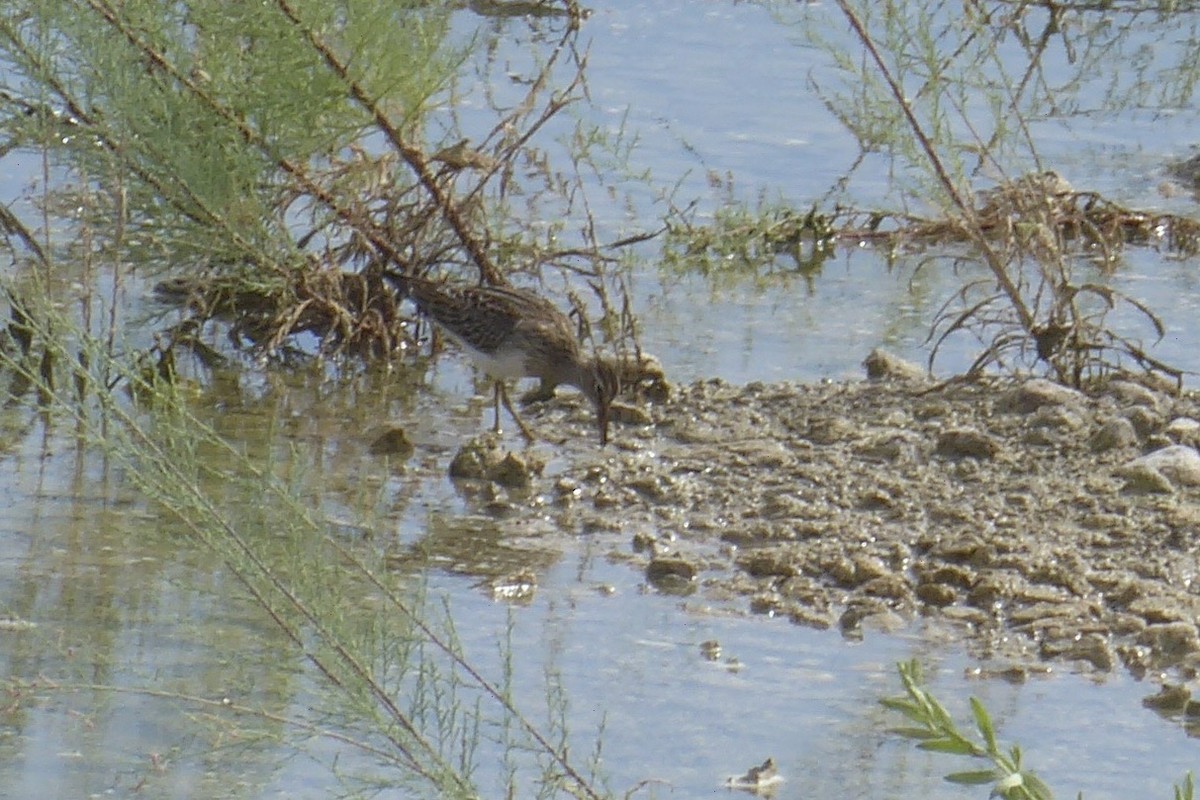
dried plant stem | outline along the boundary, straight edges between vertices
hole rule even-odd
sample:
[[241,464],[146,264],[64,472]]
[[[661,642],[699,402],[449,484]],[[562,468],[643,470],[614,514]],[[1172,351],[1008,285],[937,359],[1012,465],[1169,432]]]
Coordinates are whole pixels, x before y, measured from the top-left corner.
[[935,147],[914,112],[903,91],[859,17],[846,0],[837,0],[839,7],[867,51],[890,90],[947,195],[964,220],[965,234],[979,250],[1018,317],[1022,327],[1027,333],[1032,331],[1036,324],[1034,316],[1025,303],[1019,289],[1010,276],[1003,261],[988,241],[978,222],[973,205],[965,198],[950,176]]

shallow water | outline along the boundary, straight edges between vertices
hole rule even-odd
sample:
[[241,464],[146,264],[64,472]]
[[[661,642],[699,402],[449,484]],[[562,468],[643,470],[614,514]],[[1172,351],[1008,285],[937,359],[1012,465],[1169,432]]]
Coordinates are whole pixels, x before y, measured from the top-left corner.
[[[531,603],[516,607],[494,601],[473,576],[431,572],[429,589],[450,598],[465,652],[494,677],[499,641],[511,642],[517,699],[539,719],[546,669],[561,677],[577,754],[603,726],[603,771],[619,793],[646,779],[660,780],[656,796],[725,796],[722,780],[772,756],[786,779],[776,797],[847,796],[962,797],[939,776],[964,765],[918,752],[884,732],[899,721],[875,702],[899,691],[893,664],[915,656],[925,663],[933,688],[966,725],[968,693],[987,703],[1005,740],[1021,742],[1029,766],[1061,791],[1084,791],[1087,797],[1169,796],[1169,784],[1194,764],[1195,746],[1177,723],[1160,719],[1139,705],[1152,688],[1116,674],[1102,683],[1058,669],[1023,686],[963,677],[971,662],[954,643],[917,623],[907,634],[869,634],[862,643],[765,617],[745,617],[721,603],[645,593],[640,575],[605,557],[623,543],[600,535],[553,546],[553,564],[532,555],[540,585]],[[0,634],[0,673],[40,684],[11,700],[0,745],[0,781],[9,796],[79,797],[133,790],[150,797],[325,797],[337,785],[326,765],[336,756],[345,775],[371,768],[352,749],[281,726],[262,742],[248,733],[262,728],[180,698],[141,695],[143,689],[278,710],[299,717],[323,697],[313,673],[217,564],[175,526],[134,504],[108,509],[69,498],[70,487],[40,481],[37,519],[7,511],[0,522],[6,611],[39,627]],[[704,659],[700,644],[714,639],[722,645],[719,662]]]
[[[361,378],[332,386],[310,375],[265,377],[258,385],[211,391],[196,400],[196,414],[250,454],[274,453],[334,524],[345,521],[347,537],[406,554],[418,543],[431,563],[429,589],[448,598],[467,653],[492,676],[499,672],[497,649],[510,622],[518,703],[540,710],[546,669],[561,674],[577,756],[603,724],[603,769],[618,794],[645,780],[659,781],[635,796],[729,796],[721,782],[772,755],[786,778],[776,797],[983,797],[942,782],[941,774],[967,766],[921,752],[883,732],[896,722],[875,701],[898,691],[894,661],[920,657],[939,695],[965,722],[968,693],[985,700],[1005,740],[1021,742],[1030,765],[1065,797],[1170,797],[1170,784],[1196,765],[1196,747],[1179,725],[1142,709],[1140,699],[1155,689],[1118,673],[1102,683],[1061,670],[1021,686],[963,678],[972,663],[954,643],[918,624],[902,635],[869,634],[864,642],[737,612],[745,606],[658,595],[609,553],[628,549],[628,535],[530,536],[518,542],[492,540],[476,499],[459,494],[447,479],[414,480],[419,471],[384,464],[367,452],[370,426],[383,419],[402,419],[419,447],[414,459],[443,471],[450,452],[490,414],[464,366],[444,358],[426,376]],[[146,690],[302,712],[322,702],[320,680],[212,554],[127,484],[121,466],[77,450],[70,425],[12,408],[0,410],[7,492],[0,493],[0,614],[35,624],[33,629],[0,630],[0,676],[40,684],[0,702],[0,796],[325,797],[342,786],[329,767],[335,757],[344,775],[372,770],[353,750],[279,724],[265,738],[196,702],[147,694]],[[706,170],[733,173],[743,197],[764,189],[804,205],[821,196],[858,153],[812,95],[803,76],[824,58],[754,5],[606,4],[586,24],[592,43],[590,88],[602,121],[615,125],[624,115],[641,136],[637,160],[699,192]],[[644,343],[679,381],[718,376],[734,382],[852,376],[875,345],[923,360],[926,322],[958,278],[930,270],[913,279],[914,258],[890,267],[866,250],[841,253],[813,276],[773,276],[763,288],[736,283],[718,290],[699,277],[634,276]],[[1160,200],[1155,192],[1164,159],[1187,151],[1195,114],[1153,118],[1132,112],[1116,119],[1045,122],[1043,157],[1070,180],[1130,203],[1189,211],[1190,199]],[[1114,280],[1161,312],[1170,329],[1160,355],[1197,371],[1194,264],[1131,250]],[[526,606],[495,602],[480,581],[519,564],[534,568],[539,588]],[[859,182],[861,202],[886,195],[886,174]],[[713,639],[738,666],[704,660],[699,645]],[[11,197],[40,169],[34,160],[3,189]],[[943,370],[959,369],[971,355],[966,345],[949,350]],[[637,226],[613,210],[604,221],[615,232]]]

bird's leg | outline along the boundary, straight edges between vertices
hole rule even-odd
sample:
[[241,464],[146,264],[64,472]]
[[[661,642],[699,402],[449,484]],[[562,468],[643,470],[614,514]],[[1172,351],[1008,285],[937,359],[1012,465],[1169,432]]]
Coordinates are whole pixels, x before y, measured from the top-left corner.
[[496,434],[501,434],[500,415],[501,395],[503,391],[503,383],[499,380],[494,380],[494,419],[493,432]]
[[[506,409],[518,426],[526,440],[530,445],[537,439],[532,431],[528,428],[512,405],[503,382],[497,381],[498,398],[502,401]],[[497,430],[499,419],[497,406]]]

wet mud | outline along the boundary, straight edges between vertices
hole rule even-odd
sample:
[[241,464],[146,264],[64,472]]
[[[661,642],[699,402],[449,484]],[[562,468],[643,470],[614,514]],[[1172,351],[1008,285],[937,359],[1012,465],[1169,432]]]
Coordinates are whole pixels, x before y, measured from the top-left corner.
[[[1200,528],[1200,397],[1136,376],[1115,377],[1084,393],[1040,379],[934,383],[910,365],[873,353],[866,380],[840,383],[731,385],[717,380],[673,387],[669,395],[631,404],[607,449],[587,448],[582,440],[525,479],[494,488],[488,496],[499,525],[528,532],[531,519],[564,536],[608,537],[611,557],[641,571],[648,588],[689,597],[690,604],[779,617],[794,624],[835,629],[852,638],[904,628],[921,616],[965,642],[971,654],[1015,673],[1049,662],[1104,674],[1123,667],[1139,676],[1155,669],[1190,678],[1200,666],[1200,598],[1196,590]],[[535,422],[562,434],[587,430],[586,408],[565,398]]]

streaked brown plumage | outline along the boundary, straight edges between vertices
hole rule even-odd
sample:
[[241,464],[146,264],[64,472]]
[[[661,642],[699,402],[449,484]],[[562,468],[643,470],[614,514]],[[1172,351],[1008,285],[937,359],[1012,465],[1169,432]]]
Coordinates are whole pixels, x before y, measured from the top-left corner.
[[582,350],[569,319],[554,305],[531,291],[505,286],[477,286],[433,281],[388,270],[383,276],[401,293],[411,298],[419,309],[461,346],[495,382],[497,430],[499,425],[499,405],[502,400],[528,440],[534,438],[508,401],[504,380],[534,377],[551,386],[564,383],[577,387],[595,405],[601,445],[606,444],[610,404],[618,389],[616,375],[611,366]]

